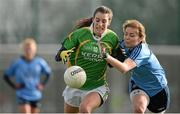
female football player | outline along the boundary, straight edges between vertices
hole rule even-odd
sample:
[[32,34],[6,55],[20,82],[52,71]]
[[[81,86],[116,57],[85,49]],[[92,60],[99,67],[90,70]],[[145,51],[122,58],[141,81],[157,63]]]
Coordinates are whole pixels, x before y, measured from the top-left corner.
[[[22,44],[23,51],[23,55],[11,64],[9,68],[5,71],[4,78],[7,83],[13,88],[16,90],[17,101],[19,105],[20,114],[21,113],[29,113],[27,114],[34,113],[38,113],[40,110],[40,103],[39,103],[42,97],[42,89],[43,91],[45,85],[48,81],[51,71],[50,67],[49,66],[45,60],[43,58],[35,56],[36,54],[36,43],[34,39],[28,38],[24,40]],[[46,76],[44,79],[45,80],[40,80],[40,77],[42,74]],[[15,77],[15,82],[10,79],[13,77]]]
[[133,108],[133,112],[136,113],[143,113],[146,111],[147,107],[151,112],[158,113],[164,112],[167,108],[169,103],[169,97],[170,97],[166,78],[164,69],[163,69],[158,60],[151,50],[149,48],[145,38],[146,38],[145,29],[144,27],[139,21],[135,20],[128,20],[123,24],[124,40],[120,42],[118,50],[120,53],[124,53],[126,57],[126,59],[122,62],[108,54],[109,53],[105,53],[104,49],[101,51],[105,54],[103,54],[106,59],[106,61],[119,70],[120,72],[125,73],[129,71],[132,71],[132,75],[130,79],[129,87],[130,91],[130,97],[132,102]]
[[76,112],[85,113],[89,113],[99,107],[106,101],[109,91],[106,80],[106,74],[107,62],[103,58],[101,52],[101,46],[102,46],[106,47],[109,53],[111,54],[118,44],[118,38],[116,34],[112,31],[108,29],[109,26],[111,22],[113,16],[112,12],[110,8],[103,6],[99,6],[95,11],[92,18],[79,20],[75,30],[66,38],[62,44],[61,48],[55,57],[56,61],[60,61],[62,60],[64,62],[68,61],[68,65],[70,66],[75,65],[82,67],[85,71],[87,75],[87,79],[85,83],[81,88],[77,89],[66,86],[66,87],[63,93],[65,103],[64,104],[64,112],[67,113],[78,113]]

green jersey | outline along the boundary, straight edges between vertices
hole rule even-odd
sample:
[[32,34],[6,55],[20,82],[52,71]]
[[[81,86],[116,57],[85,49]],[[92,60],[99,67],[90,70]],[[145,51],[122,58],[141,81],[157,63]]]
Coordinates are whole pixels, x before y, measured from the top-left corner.
[[118,44],[118,38],[116,34],[112,31],[108,29],[105,32],[100,39],[102,39],[100,41],[96,38],[95,37],[93,34],[91,27],[84,27],[79,29],[78,29],[71,33],[64,41],[62,45],[67,49],[71,49],[74,47],[75,47],[75,51],[71,54],[69,60],[70,66],[75,65],[82,67],[85,70],[87,77],[85,84],[79,89],[86,90],[90,90],[106,84],[106,74],[107,64],[106,60],[102,57],[101,52],[101,48],[100,50],[99,44],[107,49],[105,50],[107,51],[111,54]]

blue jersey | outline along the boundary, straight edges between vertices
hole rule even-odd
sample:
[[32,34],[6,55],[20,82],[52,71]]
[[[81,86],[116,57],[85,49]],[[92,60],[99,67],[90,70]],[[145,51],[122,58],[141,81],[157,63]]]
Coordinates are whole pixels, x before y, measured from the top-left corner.
[[40,82],[40,77],[42,74],[45,75],[49,76],[51,72],[51,70],[50,68],[44,59],[40,58],[41,57],[36,57],[32,60],[31,61],[27,61],[21,57],[11,64],[9,68],[5,71],[5,75],[11,77],[15,76],[16,83],[19,84],[25,84],[25,87],[21,89],[17,89],[16,94],[19,97],[23,98],[27,100],[36,100],[41,99],[42,95],[41,91],[37,89],[37,84],[41,83]]
[[141,88],[148,93],[149,96],[153,96],[162,90],[167,84],[167,80],[165,76],[165,72],[161,65],[156,57],[149,48],[147,44],[145,43],[141,43],[132,49],[129,49],[125,47],[124,42],[123,40],[120,44],[120,47],[125,49],[125,52],[128,58],[132,59],[136,64],[137,65],[133,70],[132,68],[132,73],[131,80],[133,80],[136,84],[137,85]]

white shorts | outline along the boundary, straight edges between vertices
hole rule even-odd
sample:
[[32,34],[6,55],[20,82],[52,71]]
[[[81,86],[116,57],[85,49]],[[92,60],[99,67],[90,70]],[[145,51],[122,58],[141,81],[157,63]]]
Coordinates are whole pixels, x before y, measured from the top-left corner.
[[107,99],[108,95],[110,91],[108,87],[104,85],[102,86],[101,86],[92,90],[79,90],[81,89],[72,88],[68,86],[67,85],[63,92],[64,99],[65,103],[66,103],[71,106],[75,107],[79,107],[82,100],[86,95],[92,92],[96,92],[99,93],[99,94],[103,100],[104,103]]

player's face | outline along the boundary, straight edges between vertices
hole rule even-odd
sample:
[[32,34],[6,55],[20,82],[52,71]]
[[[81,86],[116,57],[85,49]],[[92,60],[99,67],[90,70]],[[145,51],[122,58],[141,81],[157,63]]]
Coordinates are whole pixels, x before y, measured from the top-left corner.
[[129,48],[132,48],[136,46],[141,42],[141,38],[139,36],[139,30],[137,28],[127,27],[124,32],[124,36],[125,46]]
[[36,53],[36,48],[35,44],[31,43],[27,43],[29,44],[25,44],[24,47],[24,57],[28,60],[32,60],[34,57]]
[[93,19],[93,31],[96,35],[100,37],[108,27],[110,23],[109,18],[109,14],[106,14],[99,12],[98,11]]

